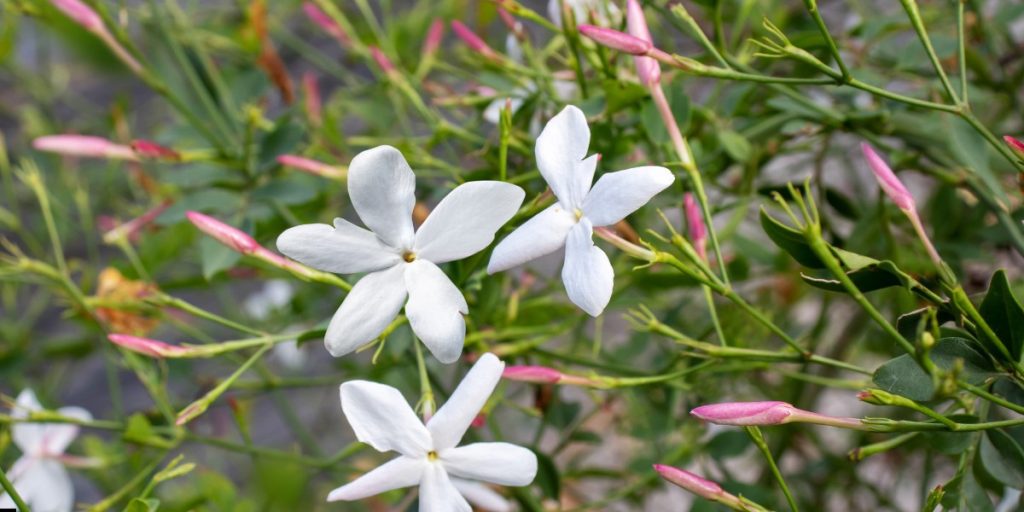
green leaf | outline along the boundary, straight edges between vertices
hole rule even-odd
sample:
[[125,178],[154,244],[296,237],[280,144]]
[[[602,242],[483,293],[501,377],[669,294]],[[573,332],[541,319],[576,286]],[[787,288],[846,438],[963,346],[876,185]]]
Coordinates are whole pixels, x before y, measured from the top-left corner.
[[[940,432],[927,432],[922,434],[922,438],[927,446],[947,455],[957,455],[961,453],[971,446],[975,441],[977,432]],[[950,419],[958,423],[966,424],[975,423],[979,421],[977,416],[965,414],[949,415]]]
[[[988,291],[979,308],[979,312],[995,333],[1008,349],[1015,360],[1020,361],[1024,342],[1024,308],[1012,292],[1005,271],[1000,269],[993,274]],[[993,349],[990,353],[999,353]]]
[[737,132],[732,130],[724,130],[717,133],[719,142],[727,154],[734,160],[738,162],[745,162],[749,160],[751,156],[752,150],[751,144],[744,136]]
[[293,152],[306,133],[302,125],[291,120],[290,115],[287,114],[278,119],[273,129],[262,138],[258,158],[261,172],[276,165],[276,157],[280,155]]
[[163,448],[171,448],[173,444],[160,436],[153,430],[151,425],[144,415],[140,413],[136,413],[129,418],[127,425],[122,437],[125,441],[138,444]]
[[[885,363],[874,372],[873,379],[875,385],[886,391],[918,401],[927,401],[933,398],[935,392],[931,378],[910,355],[902,355]],[[955,366],[957,360],[963,360],[963,378],[973,384],[979,384],[993,375],[994,371],[988,359],[972,346],[971,341],[963,338],[944,338],[939,340],[930,355],[932,360],[939,369],[950,371]]]
[[1024,449],[1008,434],[1000,429],[986,430],[979,452],[983,466],[987,473],[999,482],[1016,489],[1024,489]]
[[545,454],[535,451],[538,461],[538,469],[535,481],[540,487],[546,497],[554,500],[558,500],[560,496],[560,477],[559,472],[552,459]]
[[218,273],[235,265],[241,258],[240,254],[217,241],[208,237],[204,237],[199,241],[200,257],[202,268],[202,272],[205,279],[210,280]]
[[813,251],[802,233],[789,227],[770,216],[763,207],[760,213],[761,224],[766,233],[775,244],[786,252],[802,265],[809,268],[816,269],[826,268],[824,264]]
[[139,498],[133,498],[125,508],[123,512],[155,512],[159,509],[160,502],[158,499],[152,498],[145,499]]
[[[865,293],[882,289],[899,286],[908,289],[921,285],[909,275],[900,270],[893,262],[886,260],[868,264],[854,270],[848,271],[847,275],[860,291]],[[846,292],[846,290],[838,280],[825,278],[821,278],[800,274],[804,281],[811,286],[830,291],[839,292]]]

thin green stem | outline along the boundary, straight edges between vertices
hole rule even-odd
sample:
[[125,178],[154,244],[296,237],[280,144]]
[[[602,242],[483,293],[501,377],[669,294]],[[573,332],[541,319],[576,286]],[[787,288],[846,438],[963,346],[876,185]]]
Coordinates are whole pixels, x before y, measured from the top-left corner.
[[916,0],[900,0],[901,3],[908,16],[912,25],[927,53],[932,65],[935,70],[950,101],[956,105],[960,105],[960,100],[945,71],[940,61],[928,35],[917,5]]
[[840,53],[837,45],[822,17],[818,8],[816,0],[803,0],[807,9],[825,40],[830,52],[838,67],[844,80],[849,80],[851,76],[850,72],[843,59]]
[[17,510],[26,511],[26,512],[30,510],[14,486],[7,477],[4,471],[0,471],[0,485],[7,493],[7,494],[15,504]]
[[778,483],[790,507],[793,512],[798,512],[798,507],[792,494],[772,455],[767,443],[759,428],[755,426],[748,426],[746,429],[754,443],[763,454],[775,479]]

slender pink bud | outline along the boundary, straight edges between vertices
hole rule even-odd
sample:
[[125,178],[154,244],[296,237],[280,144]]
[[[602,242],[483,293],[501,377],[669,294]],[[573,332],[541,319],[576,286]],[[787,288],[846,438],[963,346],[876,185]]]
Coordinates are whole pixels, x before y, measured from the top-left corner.
[[322,102],[321,95],[316,76],[313,72],[305,72],[302,77],[302,86],[304,93],[305,102],[304,104],[307,116],[316,125],[320,125],[322,121]]
[[285,166],[295,168],[311,174],[333,179],[345,178],[346,173],[344,168],[333,166],[317,161],[299,156],[286,154],[277,157],[277,162]]
[[451,23],[452,30],[470,49],[489,59],[496,60],[501,57],[492,49],[474,32],[461,22],[454,19]]
[[1006,143],[1020,156],[1024,157],[1024,142],[1006,134],[1003,138]]
[[67,134],[63,135],[53,135],[39,137],[33,140],[33,147],[38,150],[71,156],[129,160],[137,160],[138,156],[131,147],[113,142],[101,137],[81,135]]
[[107,243],[112,243],[120,239],[125,238],[132,240],[136,239],[140,231],[166,210],[174,201],[168,200],[138,217],[122,224],[115,226],[108,230],[103,235],[103,240]]
[[327,33],[339,41],[344,46],[350,45],[351,41],[349,37],[337,23],[327,14],[323,11],[313,2],[308,1],[303,3],[303,9],[307,17],[314,23]]
[[652,43],[623,32],[611,29],[589,25],[579,25],[577,30],[585,36],[606,47],[634,55],[642,56],[647,54],[653,47]]
[[238,229],[228,225],[214,218],[195,211],[188,211],[186,214],[187,218],[199,229],[228,247],[243,254],[251,254],[261,247],[251,236]]
[[523,31],[523,25],[503,7],[499,6],[497,9],[499,16],[510,32],[514,34],[517,39],[524,39],[525,35]]
[[151,141],[142,139],[132,140],[131,147],[138,156],[148,158],[175,161],[179,161],[181,157],[180,153],[170,148],[163,146]]
[[145,355],[156,358],[170,358],[179,357],[189,352],[188,348],[169,344],[161,341],[122,334],[109,334],[108,339],[115,344],[129,350]]
[[440,46],[444,35],[444,22],[440,19],[435,19],[429,28],[423,44],[422,55],[427,56],[434,55]]
[[882,189],[901,210],[908,212],[915,210],[915,202],[913,197],[882,158],[876,153],[870,145],[866,143],[861,143],[861,149]]
[[761,425],[776,425],[786,423],[789,418],[797,409],[788,403],[776,401],[766,401],[764,402],[746,402],[711,404],[698,407],[692,410],[691,414],[699,418],[712,423],[724,425],[746,426]]
[[720,501],[726,496],[730,496],[716,483],[701,477],[691,472],[670,466],[658,464],[654,464],[653,467],[659,474],[663,478],[671,483],[680,487],[700,497],[713,501]]
[[385,74],[390,75],[396,73],[396,69],[394,65],[386,55],[376,46],[368,46],[372,57]]
[[[642,8],[637,0],[627,0],[626,12],[628,33],[633,36],[649,43],[653,44],[653,40],[649,31]],[[654,58],[643,56],[634,56],[634,61],[639,79],[645,86],[651,86],[659,83],[661,72],[660,65]]]
[[692,243],[701,259],[707,262],[706,248],[707,238],[707,234],[700,209],[691,193],[684,194],[684,208],[688,229],[688,233],[691,239]]
[[554,369],[542,366],[522,365],[514,365],[505,367],[502,377],[506,379],[524,382],[547,384],[551,384],[559,382],[563,377],[562,373]]
[[79,0],[52,0],[52,4],[59,10],[69,17],[76,23],[92,33],[106,29],[101,17],[90,7]]

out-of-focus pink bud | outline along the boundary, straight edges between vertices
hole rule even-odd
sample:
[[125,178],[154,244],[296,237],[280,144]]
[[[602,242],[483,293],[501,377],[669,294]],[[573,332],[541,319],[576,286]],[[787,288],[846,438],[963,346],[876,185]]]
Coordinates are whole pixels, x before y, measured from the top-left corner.
[[491,60],[499,60],[501,57],[492,49],[474,32],[458,20],[452,20],[451,26],[454,33],[472,50]]
[[623,32],[611,29],[589,25],[579,25],[577,30],[585,36],[606,47],[634,55],[642,56],[647,54],[653,47],[652,43]]
[[691,239],[692,243],[701,259],[707,261],[706,249],[707,237],[707,232],[703,220],[701,210],[691,193],[684,194],[684,208],[688,229],[688,233]]
[[471,423],[471,427],[476,428],[483,428],[486,424],[487,416],[483,413],[478,413],[474,418]]
[[523,29],[523,25],[504,8],[499,6],[497,9],[499,16],[508,29],[519,39],[524,39],[525,35]]
[[1003,138],[1006,143],[1020,156],[1024,157],[1024,142],[1006,134]]
[[251,254],[261,247],[251,236],[238,229],[228,225],[214,218],[195,211],[188,211],[186,214],[187,218],[198,228],[205,233],[232,249],[243,254]]
[[132,140],[131,147],[138,156],[147,158],[168,160],[175,161],[179,161],[181,157],[180,153],[170,148],[163,146],[151,141],[142,139]]
[[39,137],[33,140],[33,147],[37,150],[56,153],[70,156],[113,159],[130,160],[137,160],[138,156],[131,147],[113,142],[101,137],[81,135],[67,134],[63,135],[52,135]]
[[871,169],[880,185],[883,190],[898,207],[905,212],[915,211],[915,203],[914,198],[886,163],[874,150],[868,143],[862,143],[861,148],[864,155],[868,162]]
[[106,30],[101,17],[90,7],[79,0],[52,0],[52,4],[59,10],[69,17],[76,23],[91,32]]
[[439,48],[443,38],[444,32],[444,22],[440,19],[435,19],[431,24],[428,30],[422,49],[422,55],[426,56],[430,56],[435,54]]
[[547,384],[551,384],[559,382],[563,377],[562,373],[554,369],[548,367],[528,365],[512,365],[505,368],[503,372],[502,377],[506,379],[524,382]]
[[716,483],[685,470],[666,465],[654,464],[654,468],[665,480],[707,500],[724,503],[733,508],[742,504],[741,500],[736,496],[726,492]]
[[179,357],[190,352],[188,348],[169,344],[164,342],[151,339],[121,334],[109,334],[108,339],[115,344],[129,350],[145,355],[156,358],[172,358]]
[[304,93],[306,114],[315,125],[320,125],[322,122],[322,103],[320,91],[316,76],[313,72],[305,72],[302,77],[302,85]]
[[286,155],[277,156],[277,162],[282,165],[295,168],[303,171],[312,174],[332,179],[340,179],[345,177],[347,173],[344,168],[333,166],[314,160],[294,155]]
[[303,3],[303,9],[307,17],[314,23],[327,33],[339,41],[344,46],[349,46],[351,42],[350,38],[334,20],[329,15],[324,12],[313,2],[308,1]]
[[[628,31],[630,35],[645,41],[653,45],[653,41],[646,22],[642,8],[637,0],[627,0],[626,14]],[[634,61],[639,79],[645,86],[651,86],[659,83],[661,72],[660,65],[654,58],[643,56],[634,56]]]
[[155,219],[167,209],[174,202],[168,200],[146,212],[141,216],[119,225],[113,226],[103,234],[103,240],[107,243],[113,243],[120,239],[125,238],[129,240],[135,240],[141,230]]
[[711,404],[698,407],[692,410],[691,414],[699,418],[712,423],[724,425],[747,426],[779,425],[787,422],[797,409],[788,403],[776,401],[765,401],[763,402],[746,402]]
[[385,74],[390,75],[396,73],[396,68],[389,58],[376,46],[368,46],[372,57]]

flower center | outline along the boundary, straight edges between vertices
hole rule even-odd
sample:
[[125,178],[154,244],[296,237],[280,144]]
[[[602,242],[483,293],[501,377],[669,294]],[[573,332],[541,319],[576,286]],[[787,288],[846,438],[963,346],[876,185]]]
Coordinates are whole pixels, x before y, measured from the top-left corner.
[[583,217],[584,213],[581,209],[577,208],[573,210],[573,212],[577,221],[578,221]]
[[415,261],[416,257],[415,253],[411,251],[405,251],[402,256],[404,260],[405,261],[410,263],[414,261]]
[[430,461],[435,461],[438,459],[438,455],[436,451],[430,450],[427,454],[427,459]]

